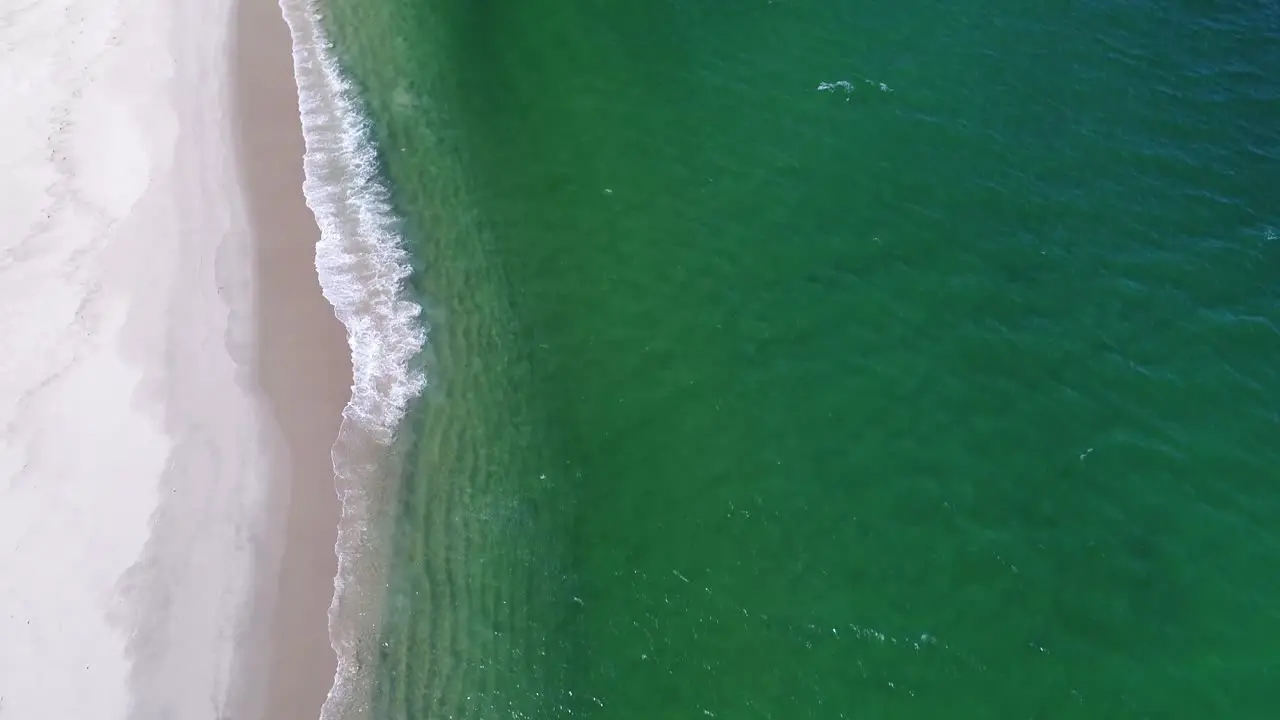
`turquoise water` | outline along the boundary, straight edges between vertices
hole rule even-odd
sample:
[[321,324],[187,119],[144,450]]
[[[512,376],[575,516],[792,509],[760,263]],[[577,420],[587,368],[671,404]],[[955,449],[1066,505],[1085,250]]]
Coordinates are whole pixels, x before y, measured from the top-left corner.
[[1280,349],[1280,9],[1268,2],[901,3],[555,0],[328,0],[327,28],[368,113],[415,270],[410,288],[431,328],[424,363],[431,385],[399,427],[407,468],[398,486],[372,714],[388,718],[844,718],[1273,717],[1280,672]]

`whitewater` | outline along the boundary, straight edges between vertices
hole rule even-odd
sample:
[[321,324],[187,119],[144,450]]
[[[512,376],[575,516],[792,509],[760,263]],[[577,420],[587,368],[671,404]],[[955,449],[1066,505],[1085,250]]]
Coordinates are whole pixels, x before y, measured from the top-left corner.
[[365,115],[326,38],[318,5],[308,0],[281,0],[280,6],[292,36],[294,64],[306,150],[304,194],[322,233],[316,249],[316,265],[324,295],[347,330],[354,374],[352,393],[332,455],[342,510],[337,543],[338,569],[329,613],[330,637],[338,662],[333,685],[320,716],[325,720],[357,718],[367,714],[378,618],[385,578],[380,573],[378,531],[374,526],[379,508],[399,465],[392,448],[396,429],[410,401],[426,387],[426,373],[414,363],[426,343],[428,328],[421,318],[422,308],[409,297],[406,284],[411,270],[386,185],[380,180],[377,153]]

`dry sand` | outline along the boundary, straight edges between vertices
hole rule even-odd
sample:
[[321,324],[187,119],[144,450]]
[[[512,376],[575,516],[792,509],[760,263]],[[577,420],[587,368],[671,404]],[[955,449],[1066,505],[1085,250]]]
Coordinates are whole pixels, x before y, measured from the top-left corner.
[[315,718],[334,673],[325,624],[334,571],[333,545],[337,511],[329,453],[351,379],[342,330],[319,292],[312,257],[318,232],[301,196],[301,140],[287,33],[273,0],[137,0],[7,0],[0,14],[0,135],[6,159],[0,174],[0,519],[0,718],[7,720],[150,718]]

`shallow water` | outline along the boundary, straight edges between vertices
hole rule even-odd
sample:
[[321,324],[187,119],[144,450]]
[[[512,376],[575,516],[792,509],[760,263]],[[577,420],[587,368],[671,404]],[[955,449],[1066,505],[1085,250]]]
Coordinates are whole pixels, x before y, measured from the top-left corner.
[[743,3],[390,0],[330,0],[326,26],[368,112],[414,267],[411,287],[430,324],[426,393],[399,429],[405,453],[373,706],[377,717],[1269,717],[1278,668],[1280,524],[1280,299],[1275,280],[1280,261],[1280,125],[1280,15],[1264,2],[952,6],[912,1],[885,8],[786,0]]

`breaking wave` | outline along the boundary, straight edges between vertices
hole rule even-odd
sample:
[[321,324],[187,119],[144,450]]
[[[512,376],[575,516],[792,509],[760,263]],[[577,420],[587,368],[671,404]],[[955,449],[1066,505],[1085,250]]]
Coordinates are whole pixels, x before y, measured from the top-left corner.
[[406,284],[411,269],[386,186],[381,182],[375,146],[356,94],[343,76],[322,28],[315,0],[279,0],[292,36],[294,67],[306,148],[304,194],[322,233],[316,249],[316,266],[323,292],[347,331],[353,366],[352,392],[332,454],[342,511],[336,547],[339,565],[329,617],[329,633],[339,666],[321,714],[324,720],[346,720],[367,715],[372,666],[382,579],[376,528],[372,527],[386,484],[381,479],[395,476],[396,459],[391,446],[408,404],[426,385],[425,374],[413,364],[426,342],[427,327],[420,317],[421,307],[409,299]]

